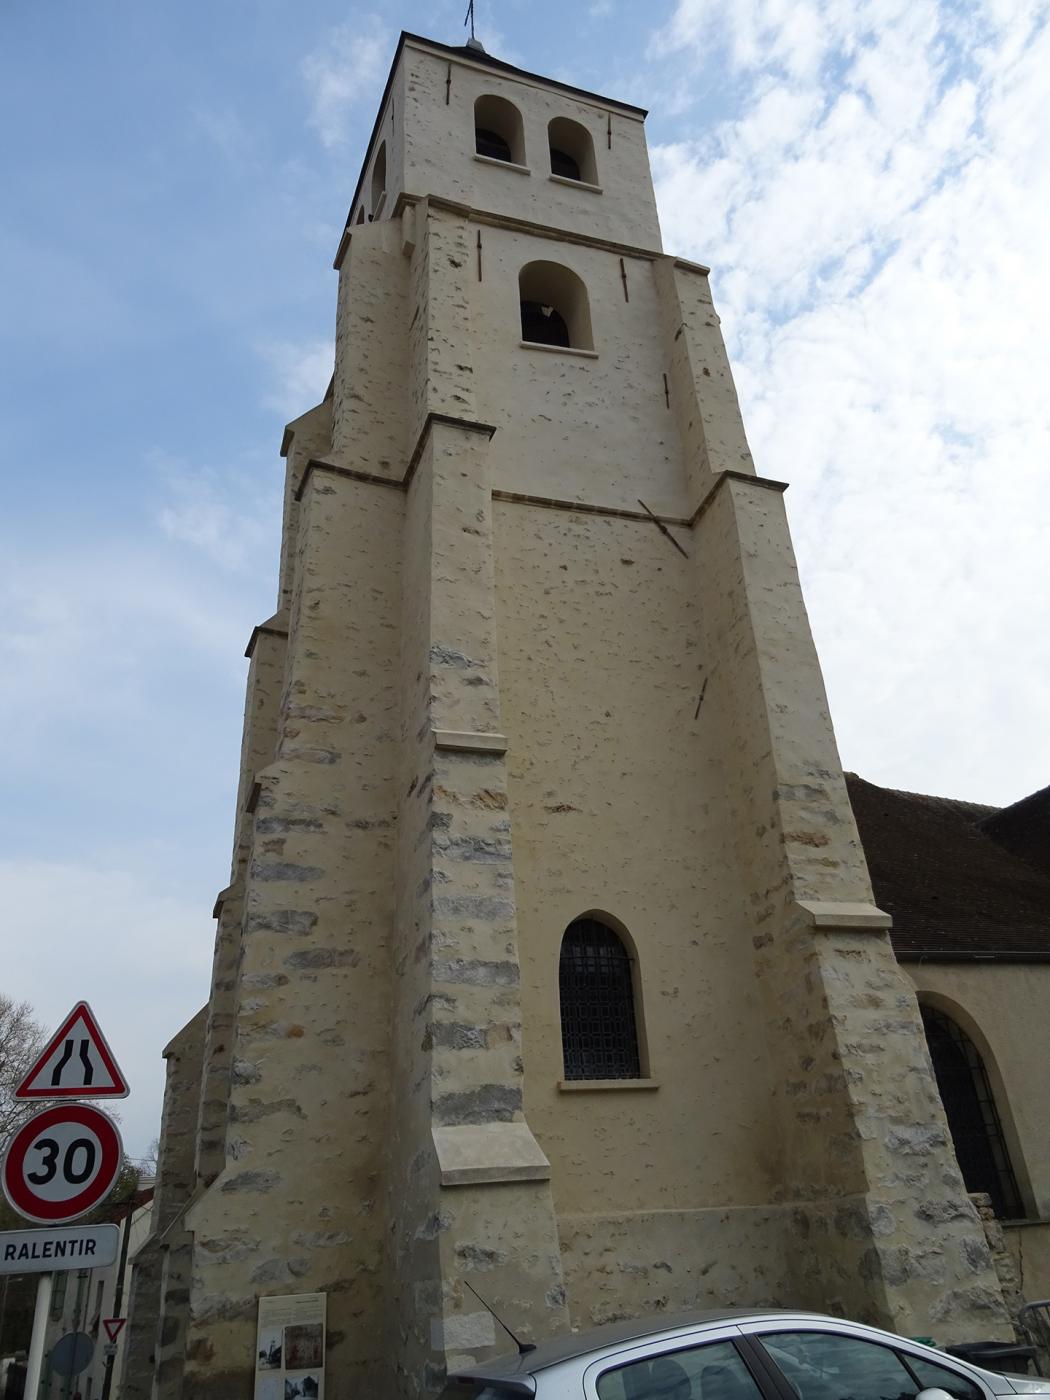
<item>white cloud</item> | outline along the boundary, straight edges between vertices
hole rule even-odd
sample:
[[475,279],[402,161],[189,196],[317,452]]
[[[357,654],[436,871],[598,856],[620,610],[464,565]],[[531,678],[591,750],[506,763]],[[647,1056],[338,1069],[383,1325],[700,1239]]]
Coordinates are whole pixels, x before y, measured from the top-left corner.
[[[194,483],[187,477],[188,495],[172,509],[179,523],[172,540],[147,527],[102,537],[85,531],[73,541],[6,541],[0,580],[8,665],[18,684],[0,688],[0,726],[11,737],[4,768],[12,791],[0,876],[11,975],[42,1021],[53,1026],[82,995],[92,1002],[132,1084],[133,1097],[119,1108],[128,1151],[140,1155],[157,1132],[164,1072],[160,1050],[207,997],[213,927],[208,917],[215,892],[224,883],[236,771],[236,734],[245,667],[242,651],[252,624],[272,609],[274,541],[267,539],[255,568],[237,580],[211,563],[224,542],[199,520],[201,539],[183,549],[183,538],[192,534],[188,503]],[[226,532],[246,548],[244,531],[226,504]],[[219,482],[205,486],[223,501]]]
[[270,559],[277,549],[281,504],[277,469],[266,479],[257,471],[220,471],[207,466],[196,468],[158,452],[151,457],[172,498],[160,510],[157,523],[169,538],[200,550],[224,570],[232,572],[259,571],[261,561]]
[[1043,558],[1050,516],[1045,464],[1050,453],[1050,360],[1044,339],[1050,296],[1044,249],[1050,245],[1050,114],[1044,97],[1050,42],[1046,5],[977,3],[967,11],[895,0],[825,0],[792,6],[761,0],[725,7],[683,0],[653,47],[668,63],[685,53],[701,77],[724,57],[743,79],[738,111],[703,137],[653,151],[662,225],[670,249],[709,263],[759,471],[794,483],[788,506],[845,762],[876,781],[1004,802],[1046,783],[1050,770],[1044,714],[1050,645]]
[[101,869],[63,860],[0,860],[0,883],[4,890],[5,920],[12,947],[33,951],[18,960],[18,996],[29,1001],[37,1018],[51,1032],[78,999],[88,999],[132,1088],[131,1098],[115,1103],[129,1155],[141,1156],[158,1132],[165,1071],[161,1053],[166,1043],[206,1000],[209,982],[213,932],[204,889],[180,889],[178,894],[158,888],[157,871],[127,866],[138,858],[126,856],[123,868]]
[[323,44],[303,60],[301,70],[311,95],[311,122],[326,147],[343,146],[349,139],[349,117],[356,107],[377,104],[381,82],[394,47],[388,29],[375,14],[356,17],[337,26],[330,31]]
[[265,401],[288,421],[299,416],[322,401],[334,369],[334,342],[330,339],[310,339],[300,342],[273,340],[260,343],[256,348],[270,368],[272,381]]
[[[61,818],[70,823],[73,810],[114,802],[149,803],[131,796],[143,763],[151,767],[151,783],[212,781],[211,750],[224,740],[236,712],[244,674],[243,648],[253,624],[271,612],[276,592],[275,544],[276,516],[251,568],[244,537],[231,524],[232,546],[246,551],[240,575],[215,567],[211,556],[228,545],[201,517],[194,521],[173,513],[184,536],[194,524],[204,538],[191,549],[151,528],[51,541],[47,549],[9,537],[0,553],[0,603],[5,617],[7,662],[18,686],[0,687],[0,727],[18,739],[8,748],[8,779],[25,778],[27,806],[35,808],[40,787],[56,801],[66,792]],[[63,839],[82,842],[98,834],[72,825]],[[184,754],[195,725],[201,733]],[[104,788],[96,798],[91,790],[96,783]]]

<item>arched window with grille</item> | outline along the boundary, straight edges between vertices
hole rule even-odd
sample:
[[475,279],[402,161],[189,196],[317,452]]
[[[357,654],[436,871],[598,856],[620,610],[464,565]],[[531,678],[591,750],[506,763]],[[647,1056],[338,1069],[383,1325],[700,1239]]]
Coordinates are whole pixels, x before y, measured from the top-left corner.
[[1024,1217],[1024,1208],[987,1070],[978,1048],[958,1023],[938,1008],[923,1004],[920,1008],[930,1056],[956,1154],[967,1191],[988,1193],[998,1218],[1013,1219]]
[[562,939],[559,970],[560,1004],[565,1080],[639,1079],[642,1073],[632,960],[619,934],[601,920],[589,915],[571,922]]

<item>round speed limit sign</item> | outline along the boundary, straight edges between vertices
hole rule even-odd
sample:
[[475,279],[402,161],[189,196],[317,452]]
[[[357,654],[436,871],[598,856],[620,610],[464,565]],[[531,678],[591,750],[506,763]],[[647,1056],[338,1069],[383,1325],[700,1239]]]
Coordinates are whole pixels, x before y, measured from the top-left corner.
[[58,1224],[77,1219],[102,1201],[115,1184],[123,1157],[121,1138],[115,1124],[105,1113],[89,1105],[67,1104],[40,1110],[13,1135],[4,1158],[2,1176],[4,1195],[15,1210],[29,1220],[41,1224]]

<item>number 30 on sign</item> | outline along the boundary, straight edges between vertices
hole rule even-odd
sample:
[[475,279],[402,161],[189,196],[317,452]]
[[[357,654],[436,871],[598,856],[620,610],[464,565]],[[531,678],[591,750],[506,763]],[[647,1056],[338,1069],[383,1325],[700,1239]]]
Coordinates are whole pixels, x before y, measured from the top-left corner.
[[4,1194],[14,1209],[26,1219],[41,1224],[65,1223],[85,1214],[105,1198],[117,1180],[123,1156],[121,1139],[115,1124],[105,1113],[89,1105],[75,1104],[47,1108],[34,1115],[12,1138],[3,1161],[2,1178]]

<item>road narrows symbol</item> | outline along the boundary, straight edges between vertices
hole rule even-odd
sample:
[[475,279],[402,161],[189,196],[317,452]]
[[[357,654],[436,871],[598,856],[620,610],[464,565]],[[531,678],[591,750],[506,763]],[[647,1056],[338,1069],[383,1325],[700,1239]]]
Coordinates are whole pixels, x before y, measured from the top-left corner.
[[114,1057],[88,1004],[79,1001],[49,1041],[15,1091],[16,1099],[44,1099],[126,1097],[129,1091],[128,1084]]

